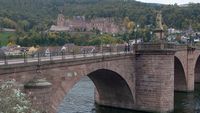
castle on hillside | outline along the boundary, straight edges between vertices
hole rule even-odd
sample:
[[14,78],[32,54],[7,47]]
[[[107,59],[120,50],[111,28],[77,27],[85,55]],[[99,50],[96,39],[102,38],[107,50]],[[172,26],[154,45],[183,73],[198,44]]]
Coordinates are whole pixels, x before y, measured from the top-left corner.
[[101,31],[100,32],[113,34],[120,33],[118,32],[122,31],[120,27],[122,25],[117,25],[113,18],[99,18],[87,20],[86,19],[84,16],[75,16],[71,19],[65,19],[64,15],[63,14],[59,14],[57,18],[57,22],[56,25],[52,25],[50,29],[50,31],[60,31],[77,32],[87,32],[97,30]]

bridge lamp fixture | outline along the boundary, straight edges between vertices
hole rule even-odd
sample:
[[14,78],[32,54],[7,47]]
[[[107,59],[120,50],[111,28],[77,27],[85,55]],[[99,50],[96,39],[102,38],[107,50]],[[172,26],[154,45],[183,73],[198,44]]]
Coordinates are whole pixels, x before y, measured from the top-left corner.
[[137,31],[140,26],[141,25],[137,24],[135,30],[134,28],[135,36],[135,44],[137,44]]

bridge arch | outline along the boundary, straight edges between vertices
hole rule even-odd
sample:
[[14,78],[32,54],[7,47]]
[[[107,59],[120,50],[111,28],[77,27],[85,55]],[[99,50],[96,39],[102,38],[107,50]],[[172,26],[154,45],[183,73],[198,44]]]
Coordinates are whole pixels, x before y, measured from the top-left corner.
[[200,54],[197,58],[196,63],[195,61],[194,73],[195,81],[196,83],[200,83]]
[[[132,92],[133,89],[128,86],[130,86],[126,79],[126,77],[124,78],[122,74],[121,76],[122,73],[119,74],[116,69],[116,72],[111,69],[100,68],[92,69],[90,68],[86,71],[82,70],[80,71],[84,71],[76,74],[80,74],[82,75],[77,75],[77,78],[73,80],[70,81],[72,82],[67,82],[61,86],[63,88],[58,89],[55,94],[53,98],[57,98],[57,102],[55,103],[53,102],[55,106],[54,110],[55,108],[56,112],[61,101],[62,102],[65,95],[67,95],[70,90],[71,89],[72,89],[74,85],[78,83],[83,77],[87,76],[91,79],[94,84],[96,89],[94,93],[95,95],[95,102],[100,105],[114,107],[123,108],[127,108],[127,109],[131,108],[134,104],[134,100],[135,100],[133,95]],[[60,95],[59,94],[60,92],[64,92],[64,94]]]
[[185,90],[186,92],[187,88],[187,84],[186,77],[183,65],[179,59],[179,58],[175,56],[174,59],[174,87],[175,91],[184,91]]
[[118,107],[114,104],[122,104],[122,106],[130,105],[134,104],[133,93],[132,95],[131,90],[127,83],[125,79],[124,79],[117,73],[113,71],[104,69],[100,69],[88,74],[88,76],[93,82],[97,90],[98,94],[96,100],[97,103],[100,104],[111,106],[115,106]]

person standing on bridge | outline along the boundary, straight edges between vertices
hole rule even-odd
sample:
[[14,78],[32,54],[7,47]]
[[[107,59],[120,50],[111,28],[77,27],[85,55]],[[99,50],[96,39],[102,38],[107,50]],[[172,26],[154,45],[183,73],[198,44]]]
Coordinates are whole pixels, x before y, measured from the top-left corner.
[[124,51],[127,52],[128,52],[128,43],[125,43],[125,46]]

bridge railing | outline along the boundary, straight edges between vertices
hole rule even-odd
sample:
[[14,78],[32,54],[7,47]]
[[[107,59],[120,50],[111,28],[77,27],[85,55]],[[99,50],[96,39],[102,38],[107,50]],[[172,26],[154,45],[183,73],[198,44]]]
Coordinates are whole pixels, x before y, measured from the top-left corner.
[[144,43],[142,44],[138,44],[134,45],[137,51],[138,50],[148,50],[146,51],[151,50],[174,50],[175,51],[186,50],[191,47],[189,45],[181,44],[183,45],[180,44],[176,45],[178,44],[168,43]]
[[148,50],[146,51],[151,50],[175,50],[176,47],[175,44],[169,43],[141,43],[143,44],[138,44],[134,45],[137,51],[138,50]]
[[59,51],[39,52],[39,51],[32,54],[29,54],[25,52],[19,55],[1,55],[0,58],[0,65],[17,64],[21,63],[38,62],[38,63],[44,61],[62,60],[65,59],[73,59],[91,57],[101,57],[115,55],[123,55],[132,54],[134,51],[133,46],[129,46],[122,44],[121,45],[117,45],[101,46],[96,46],[92,48],[90,46],[89,48],[85,47],[73,47],[71,50],[67,51]]
[[188,45],[183,44],[179,45],[181,44],[174,46],[177,48],[175,48],[177,51],[182,50],[187,50],[188,46]]

